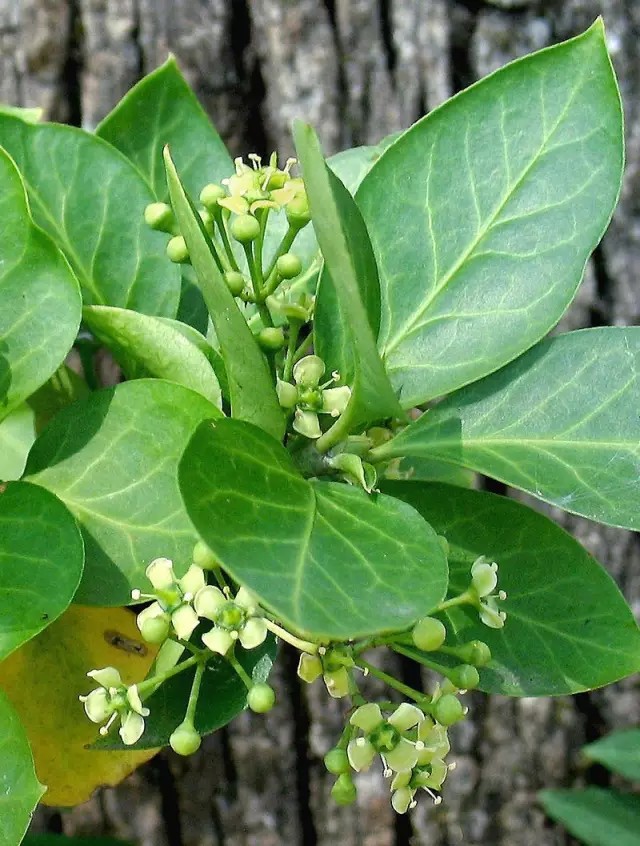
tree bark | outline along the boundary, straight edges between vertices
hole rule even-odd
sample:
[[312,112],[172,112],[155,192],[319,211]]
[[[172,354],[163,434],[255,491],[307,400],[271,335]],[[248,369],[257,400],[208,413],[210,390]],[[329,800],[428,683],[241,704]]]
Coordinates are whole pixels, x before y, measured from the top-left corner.
[[[71,121],[91,130],[135,81],[158,65],[172,51],[233,154],[292,152],[289,124],[298,115],[317,126],[327,153],[373,141],[404,127],[465,86],[513,58],[579,33],[602,13],[625,104],[628,164],[621,201],[610,229],[589,266],[581,292],[564,323],[565,327],[637,322],[640,315],[640,20],[640,4],[631,0],[235,0],[0,0],[0,99],[14,104],[43,106],[48,118]],[[40,809],[31,830],[61,830],[69,834],[112,834],[145,846],[280,846],[284,844],[363,846],[388,846],[412,843],[433,846],[560,846],[571,842],[566,834],[546,820],[534,796],[543,787],[607,779],[601,769],[580,770],[578,748],[611,728],[640,723],[640,698],[636,679],[574,698],[512,700],[475,694],[470,697],[471,717],[451,731],[457,769],[447,781],[443,804],[435,809],[425,800],[407,817],[396,818],[390,810],[388,785],[379,772],[363,774],[356,806],[340,809],[328,799],[331,780],[323,770],[322,757],[339,735],[342,709],[314,687],[299,686],[293,656],[285,653],[274,678],[281,705],[266,717],[244,714],[226,729],[206,739],[199,755],[185,761],[165,752],[116,789],[104,790],[85,805],[69,810]],[[569,527],[612,573],[640,614],[640,548],[634,534],[600,526],[556,512],[553,516]]]

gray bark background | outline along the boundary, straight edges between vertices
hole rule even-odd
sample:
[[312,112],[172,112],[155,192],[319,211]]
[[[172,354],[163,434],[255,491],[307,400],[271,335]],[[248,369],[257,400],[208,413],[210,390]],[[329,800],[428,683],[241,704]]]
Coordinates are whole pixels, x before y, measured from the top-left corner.
[[[623,197],[610,230],[588,269],[583,289],[566,322],[570,327],[639,321],[640,299],[640,2],[629,0],[280,0],[0,0],[0,100],[45,107],[48,117],[93,127],[127,89],[173,51],[234,156],[250,151],[291,153],[288,122],[298,115],[317,125],[327,152],[375,140],[410,123],[457,91],[510,59],[578,33],[602,13],[626,108],[628,162]],[[563,846],[573,841],[546,820],[534,798],[538,788],[577,782],[608,783],[603,769],[581,769],[578,746],[610,729],[640,723],[640,692],[637,679],[573,699],[517,700],[471,695],[471,718],[451,731],[457,769],[447,781],[443,804],[435,809],[425,797],[409,817],[393,817],[387,785],[378,771],[362,776],[357,805],[338,809],[327,799],[331,781],[323,771],[322,757],[340,732],[339,707],[314,687],[301,689],[295,677],[295,660],[286,652],[275,677],[281,705],[264,718],[245,714],[228,729],[206,739],[200,754],[186,761],[165,752],[116,789],[105,790],[81,807],[65,810],[40,809],[31,830],[63,831],[68,834],[112,834],[145,846],[263,846],[333,844],[379,846],[414,843],[435,846]],[[625,594],[640,613],[640,546],[635,535],[564,517],[564,522],[612,572]]]

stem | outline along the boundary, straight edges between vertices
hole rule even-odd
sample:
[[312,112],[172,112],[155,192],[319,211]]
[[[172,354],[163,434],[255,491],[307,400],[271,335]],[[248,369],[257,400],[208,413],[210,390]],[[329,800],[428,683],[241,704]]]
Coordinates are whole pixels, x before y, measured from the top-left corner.
[[186,711],[185,720],[193,724],[195,717],[195,713],[199,695],[201,683],[205,667],[206,662],[201,660],[196,667],[196,669],[193,681]]
[[293,356],[293,365],[308,353],[307,352],[313,348],[313,334],[310,332],[304,340],[303,340]]
[[266,297],[266,292],[264,292],[264,277],[262,263],[265,230],[270,210],[269,207],[257,210],[257,216],[260,226],[260,231],[254,245],[256,268],[260,282],[260,286],[263,293],[263,298]]
[[265,327],[272,327],[273,323],[270,312],[264,302],[263,294],[261,284],[261,273],[258,273],[257,266],[251,244],[243,244],[244,251],[246,256],[257,308],[263,323]]
[[290,321],[288,343],[285,361],[283,371],[283,381],[290,381],[291,379],[293,366],[295,362],[296,345],[302,323],[296,320]]
[[467,604],[476,605],[475,596],[474,598],[470,591],[466,591],[460,595],[444,601],[435,608],[432,613],[438,613],[455,606]]
[[251,690],[254,685],[253,681],[244,669],[232,652],[230,652],[225,656],[237,674],[246,686],[247,690]]
[[358,658],[355,663],[358,666],[369,671],[374,676],[385,682],[388,686],[407,696],[417,702],[423,702],[429,698],[426,694],[417,691],[392,677],[368,662],[361,658]]
[[[426,657],[422,652],[419,663],[438,673],[443,676],[447,677],[452,668],[443,665]],[[412,659],[415,660],[415,656],[408,650],[400,644],[391,644],[391,649],[399,654]]]
[[345,439],[348,435],[352,426],[353,412],[354,405],[352,396],[346,409],[338,418],[328,431],[323,434],[316,442],[316,449],[321,453],[325,453],[339,442]]
[[305,652],[312,654],[316,654],[318,650],[318,645],[310,642],[299,639],[272,621],[265,617],[263,618],[268,629],[279,638],[285,641],[299,650]]
[[231,269],[235,271],[240,272],[233,250],[230,243],[226,226],[221,210],[214,214],[214,222],[217,228]]
[[[289,225],[289,227],[282,239],[276,251],[268,268],[265,273],[265,277],[270,280],[274,270],[278,258],[282,255],[288,252],[300,230]],[[273,293],[273,291],[269,291],[269,293]],[[278,286],[276,285],[273,290]]]
[[154,690],[170,678],[193,666],[197,663],[203,661],[202,654],[194,655],[166,671],[143,681],[138,684],[138,692],[141,697],[148,690]]

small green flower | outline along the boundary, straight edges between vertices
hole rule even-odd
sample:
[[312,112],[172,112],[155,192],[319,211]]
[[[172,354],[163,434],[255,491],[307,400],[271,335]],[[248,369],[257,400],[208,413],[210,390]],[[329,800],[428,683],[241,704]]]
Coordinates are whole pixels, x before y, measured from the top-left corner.
[[[288,159],[283,170],[277,167],[277,155],[273,153],[267,166],[263,166],[260,157],[255,154],[248,154],[253,166],[246,165],[241,157],[235,159],[235,175],[223,180],[222,184],[228,192],[228,196],[221,196],[216,198],[219,206],[239,215],[255,214],[258,209],[267,208],[278,210],[294,200],[301,193],[297,181],[291,178],[289,171],[296,160]],[[289,188],[289,183],[297,183]]]
[[363,735],[351,740],[347,747],[347,752],[352,768],[357,771],[368,769],[377,754],[381,755],[386,767],[397,772],[410,770],[416,765],[420,747],[416,743],[405,736],[408,731],[420,726],[425,719],[425,714],[417,706],[404,702],[387,718],[383,717],[380,707],[374,703],[368,703],[357,708],[350,719],[350,723],[363,731]]
[[194,601],[195,609],[198,616],[211,620],[214,624],[210,631],[202,636],[202,641],[212,651],[225,656],[235,642],[239,641],[243,648],[252,649],[263,643],[267,635],[267,626],[260,613],[260,609],[251,593],[242,586],[233,599],[214,586],[205,586],[197,594]]
[[494,594],[498,579],[498,565],[494,562],[490,563],[484,556],[480,556],[473,564],[471,570],[472,581],[469,590],[475,595],[476,603],[481,621],[489,627],[498,629],[503,627],[506,619],[506,613],[498,608],[497,602],[506,600],[507,596],[506,592],[501,590]]
[[172,627],[179,640],[188,640],[198,623],[198,616],[192,605],[194,597],[206,584],[206,578],[203,569],[192,564],[183,578],[176,579],[171,560],[164,558],[157,558],[147,567],[146,574],[154,589],[154,594],[143,594],[138,590],[131,591],[133,600],[146,599],[154,599],[154,602],[137,615],[137,624],[144,638],[146,632],[152,633],[152,643],[157,641],[153,637],[160,629],[158,623],[165,622],[167,637]]
[[454,765],[447,766],[444,759],[450,748],[446,728],[436,723],[427,716],[418,726],[418,738],[416,745],[418,751],[416,764],[409,770],[404,770],[397,773],[391,783],[391,803],[396,812],[402,814],[415,805],[415,795],[419,789],[423,789],[431,795],[436,805],[442,802],[441,797],[435,796],[432,791],[440,789],[449,771]]
[[321,385],[320,381],[325,371],[324,361],[316,355],[308,355],[297,362],[293,369],[293,377],[295,385],[278,380],[276,388],[280,403],[284,408],[291,409],[295,407],[293,429],[311,440],[319,438],[322,433],[319,423],[318,414],[328,414],[336,418],[345,411],[351,397],[351,389],[347,386],[327,387],[339,379],[339,374],[335,371],[330,380]]
[[297,671],[298,676],[307,683],[313,683],[318,677],[322,676],[329,694],[333,698],[342,698],[348,695],[350,691],[350,673],[347,665],[336,660],[332,650],[325,649],[323,655],[312,655],[308,653],[301,653]]
[[98,682],[99,687],[91,691],[88,695],[79,697],[90,720],[97,724],[107,722],[100,729],[100,735],[106,735],[114,721],[119,717],[121,722],[119,733],[124,744],[133,745],[140,739],[144,730],[144,718],[150,713],[148,708],[143,707],[136,685],[128,686],[124,685],[117,669],[110,666],[102,669],[89,671],[86,675]]

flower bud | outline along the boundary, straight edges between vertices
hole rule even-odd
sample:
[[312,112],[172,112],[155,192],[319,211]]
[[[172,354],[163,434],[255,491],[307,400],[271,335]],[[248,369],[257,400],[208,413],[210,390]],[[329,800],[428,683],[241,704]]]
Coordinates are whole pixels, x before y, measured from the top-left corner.
[[257,219],[253,216],[249,214],[240,214],[231,221],[230,227],[231,235],[238,241],[243,244],[248,244],[257,238],[260,232],[260,225]]
[[445,641],[447,632],[443,623],[438,619],[431,617],[425,617],[417,622],[412,631],[412,638],[416,647],[424,651],[434,651],[439,649]]
[[258,683],[251,688],[248,692],[247,699],[247,703],[249,708],[256,713],[265,713],[271,710],[275,703],[275,693],[272,687],[265,683]]
[[322,674],[323,670],[322,662],[318,656],[307,653],[300,654],[297,676],[307,683],[312,683]]
[[474,640],[465,644],[459,649],[457,653],[460,658],[468,663],[478,667],[485,667],[491,660],[491,652],[489,646],[481,640]]
[[270,352],[278,351],[284,346],[285,342],[284,333],[282,327],[265,327],[258,333],[257,338],[259,346],[265,351]]
[[299,194],[290,200],[286,206],[286,216],[289,223],[293,228],[301,229],[308,224],[311,218],[308,202],[306,194]]
[[346,773],[342,773],[338,778],[332,788],[331,793],[332,797],[337,804],[342,805],[347,805],[351,804],[355,801],[357,794],[356,788],[350,775]]
[[324,763],[327,770],[332,774],[339,775],[349,772],[350,766],[347,754],[345,750],[336,746],[328,752],[324,757]]
[[171,238],[167,245],[166,250],[167,255],[172,262],[177,263],[189,263],[189,255],[185,240],[182,236],[176,236]]
[[169,233],[173,231],[175,220],[171,207],[165,203],[158,202],[149,204],[145,209],[144,214],[145,223],[152,229]]
[[240,296],[246,285],[246,281],[242,273],[235,271],[229,271],[224,274],[224,279],[229,289],[233,296]]
[[213,218],[210,212],[206,209],[201,209],[198,213],[208,234],[212,236],[214,229],[214,223]]
[[192,722],[185,719],[174,731],[169,738],[169,742],[172,749],[178,754],[184,756],[188,756],[194,754],[199,748],[201,744],[201,736],[196,730]]
[[192,559],[194,564],[204,570],[214,570],[219,568],[220,564],[214,554],[203,541],[199,540],[194,547],[192,555]]
[[462,719],[464,715],[464,707],[458,698],[453,694],[446,694],[438,699],[434,705],[432,714],[440,725],[447,727]]
[[478,687],[479,681],[479,675],[477,670],[474,666],[467,664],[462,664],[450,671],[448,675],[449,680],[458,688],[462,690],[472,690]]
[[214,183],[210,183],[203,188],[199,198],[201,203],[210,211],[215,213],[219,207],[218,206],[218,200],[225,198],[227,194],[223,187]]
[[278,258],[276,262],[276,270],[283,279],[290,279],[300,274],[302,267],[302,263],[298,256],[292,253],[285,253]]

